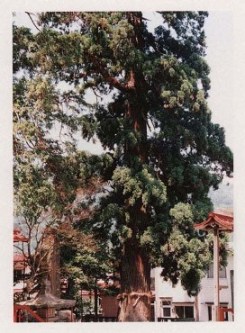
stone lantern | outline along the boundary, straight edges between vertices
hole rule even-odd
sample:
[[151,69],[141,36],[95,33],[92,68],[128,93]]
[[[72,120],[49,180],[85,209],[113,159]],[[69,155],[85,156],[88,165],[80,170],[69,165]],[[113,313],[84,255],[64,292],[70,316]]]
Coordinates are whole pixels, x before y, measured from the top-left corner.
[[32,309],[36,311],[36,312],[43,320],[47,322],[51,322],[60,321],[58,314],[57,316],[57,311],[65,309],[70,309],[71,315],[70,321],[74,321],[72,316],[76,300],[68,300],[59,298],[50,293],[50,281],[44,280],[42,284],[41,288],[36,298],[34,299],[19,303],[19,305],[23,305],[28,306]]

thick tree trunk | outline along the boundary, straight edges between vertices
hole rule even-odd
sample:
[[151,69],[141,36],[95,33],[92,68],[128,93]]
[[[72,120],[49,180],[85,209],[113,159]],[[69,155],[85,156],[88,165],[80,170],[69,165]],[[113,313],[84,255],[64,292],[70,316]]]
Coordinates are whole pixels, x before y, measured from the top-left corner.
[[[132,209],[129,209],[131,217],[131,222],[130,227],[133,232],[132,238],[128,239],[124,247],[121,263],[121,293],[118,298],[120,307],[118,320],[135,322],[140,321],[150,321],[151,317],[150,273],[150,267],[148,255],[142,251],[137,239],[144,230],[139,230],[139,223],[141,228],[144,228],[147,223],[147,218],[145,210],[139,201]],[[129,77],[134,86],[134,91],[130,93],[128,101],[128,107],[125,115],[131,125],[131,129],[137,139],[135,145],[129,147],[125,146],[125,155],[129,167],[135,170],[147,162],[147,149],[146,145],[147,137],[147,127],[146,113],[138,95],[141,93],[141,84],[139,79],[132,70]]]
[[[137,322],[142,321],[150,321],[151,317],[151,302],[150,279],[150,271],[149,256],[142,249],[138,241],[140,234],[142,234],[147,223],[147,215],[142,205],[142,202],[138,202],[133,208],[128,210],[131,216],[131,220],[130,227],[133,233],[132,237],[127,240],[124,245],[121,262],[121,293],[118,297],[119,303],[119,313],[118,320],[121,321]],[[135,145],[130,144],[125,146],[125,153],[127,165],[133,170],[139,170],[147,161],[147,112],[144,97],[146,83],[141,70],[132,67],[128,72],[126,76],[128,78],[127,85],[129,90],[127,93],[127,106],[125,112],[125,117],[128,121],[129,127],[136,139]],[[133,44],[139,49],[143,49],[144,45],[140,30],[142,27],[142,15],[139,13],[128,13],[129,22],[134,26],[135,31],[135,35],[132,39]]]
[[118,321],[121,322],[135,322],[150,321],[151,315],[151,305],[150,298],[146,293],[146,295],[139,293],[130,293],[132,294],[123,295],[123,299],[121,300]]
[[132,245],[132,241],[128,241],[125,247],[125,251],[122,259],[121,270],[121,293],[118,297],[120,310],[118,320],[121,321],[150,321],[151,313],[151,304],[150,281],[150,268],[149,261],[146,254],[142,253],[138,246]]

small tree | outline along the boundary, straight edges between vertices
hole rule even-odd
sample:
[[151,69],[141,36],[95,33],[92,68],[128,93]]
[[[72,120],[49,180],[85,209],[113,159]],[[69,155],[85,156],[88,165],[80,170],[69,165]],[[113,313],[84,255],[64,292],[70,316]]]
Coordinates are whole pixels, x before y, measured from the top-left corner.
[[[48,228],[55,222],[50,210],[47,205],[47,203],[53,195],[50,186],[41,178],[39,173],[30,164],[26,169],[25,180],[22,178],[19,183],[18,187],[18,191],[15,196],[15,220],[24,235],[28,240],[23,247],[19,247],[19,245],[15,245],[17,252],[21,251],[25,258],[26,263],[30,271],[27,278],[27,282],[28,292],[31,293],[35,290],[35,286],[42,280],[44,275],[47,275],[47,259],[52,251],[52,243],[47,249]],[[46,249],[43,248],[46,243]]]

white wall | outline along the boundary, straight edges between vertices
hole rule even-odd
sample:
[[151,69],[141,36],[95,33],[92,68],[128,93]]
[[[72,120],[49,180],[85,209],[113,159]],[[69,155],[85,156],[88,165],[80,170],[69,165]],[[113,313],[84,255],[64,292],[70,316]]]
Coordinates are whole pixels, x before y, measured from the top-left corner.
[[[155,321],[159,317],[163,317],[161,306],[161,298],[166,297],[172,298],[172,302],[187,303],[192,303],[194,307],[194,315],[196,318],[195,301],[195,297],[189,297],[184,289],[178,283],[174,288],[171,282],[162,281],[164,279],[160,276],[161,272],[161,268],[160,267],[152,269],[151,276],[155,278]],[[214,279],[206,277],[202,279],[201,286],[201,290],[198,296],[199,321],[208,321],[208,303],[214,303]],[[231,286],[230,271],[233,270],[233,257],[231,254],[228,259],[228,264],[226,268],[226,278],[220,278],[220,286],[223,286],[227,287],[220,290],[220,303],[227,303],[228,308],[232,308],[231,290]],[[232,320],[232,315],[229,313],[229,320]]]

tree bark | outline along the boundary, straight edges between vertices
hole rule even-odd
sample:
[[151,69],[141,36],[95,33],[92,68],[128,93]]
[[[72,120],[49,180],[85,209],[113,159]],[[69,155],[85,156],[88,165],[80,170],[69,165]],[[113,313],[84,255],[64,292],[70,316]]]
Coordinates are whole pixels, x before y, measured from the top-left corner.
[[[151,302],[150,279],[150,268],[149,257],[141,247],[139,242],[139,238],[147,224],[147,214],[140,199],[133,207],[127,207],[131,217],[130,227],[132,231],[132,237],[128,239],[124,244],[121,262],[121,293],[118,297],[119,303],[119,312],[118,321],[123,322],[127,321],[132,322],[147,321],[151,321]],[[125,114],[130,131],[134,134],[136,141],[134,145],[126,145],[125,150],[126,162],[129,167],[136,172],[142,168],[147,161],[147,113],[144,96],[146,89],[146,83],[141,70],[137,66],[131,68],[126,75],[127,81],[127,87],[131,89],[126,93],[127,99],[127,104]],[[135,34],[132,41],[136,48],[143,49],[144,45],[140,30],[142,26],[142,16],[138,13],[128,13],[128,20],[134,26]]]
[[[139,235],[142,234],[147,223],[147,214],[140,199],[133,207],[126,207],[130,213],[131,219],[130,227],[133,233],[131,238],[127,240],[124,246],[121,263],[121,293],[119,296],[119,305],[120,307],[118,320],[135,322],[140,321],[150,321],[151,317],[150,271],[149,257],[142,250],[138,240]],[[133,89],[128,95],[128,103],[125,116],[129,121],[130,129],[135,136],[137,141],[134,145],[129,146],[125,146],[125,154],[127,163],[130,168],[135,171],[142,168],[147,161],[147,113],[144,106],[142,95],[144,82],[140,74],[131,69],[128,83]]]
[[[131,217],[131,222],[129,226],[132,230],[132,237],[128,239],[124,245],[121,263],[121,293],[118,298],[120,307],[118,321],[150,321],[151,317],[151,305],[150,282],[150,267],[148,255],[142,250],[138,240],[140,234],[142,234],[147,223],[147,214],[140,199],[133,207],[126,207]],[[137,142],[132,147],[125,146],[125,154],[128,165],[132,170],[140,168],[147,162],[147,149],[146,145],[147,139],[147,115],[138,95],[142,89],[136,74],[132,70],[130,74],[130,80],[134,83],[135,91],[129,96],[128,105],[125,116],[129,121],[132,133],[137,137]]]
[[118,295],[119,305],[119,315],[118,320],[121,321],[137,322],[138,321],[150,321],[151,315],[151,304],[150,281],[150,266],[149,261],[146,254],[136,245],[131,243],[133,242],[128,240],[125,245],[123,259],[122,257],[121,272],[121,289],[122,293]]

